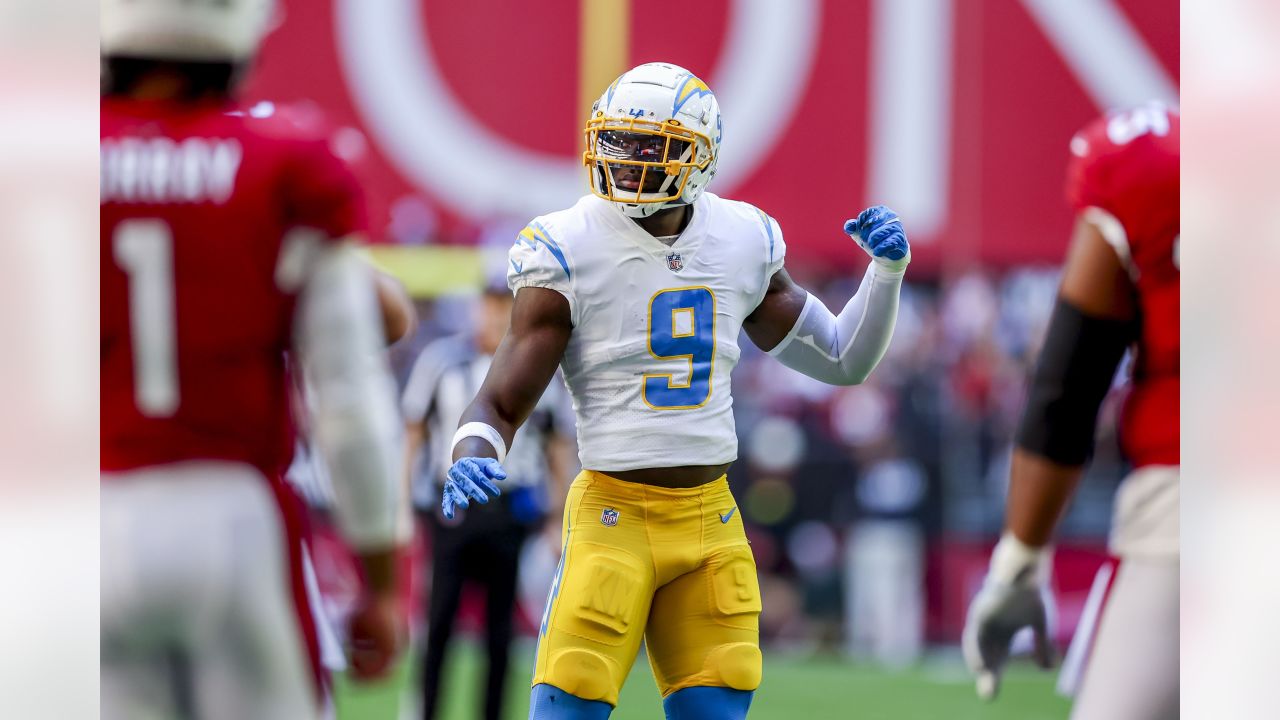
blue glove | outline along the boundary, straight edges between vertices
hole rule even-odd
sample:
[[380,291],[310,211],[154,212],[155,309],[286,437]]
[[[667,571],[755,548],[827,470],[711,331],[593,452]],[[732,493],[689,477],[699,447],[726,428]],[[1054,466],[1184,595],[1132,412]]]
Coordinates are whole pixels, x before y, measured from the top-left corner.
[[490,497],[498,497],[502,490],[493,482],[505,480],[508,476],[497,460],[492,458],[465,457],[457,460],[448,471],[442,494],[442,509],[445,519],[453,519],[456,507],[469,508],[470,498],[482,504],[488,503]]
[[896,212],[884,206],[874,206],[865,210],[855,219],[846,220],[843,231],[848,234],[879,264],[890,270],[903,270],[910,261],[910,247],[900,219]]

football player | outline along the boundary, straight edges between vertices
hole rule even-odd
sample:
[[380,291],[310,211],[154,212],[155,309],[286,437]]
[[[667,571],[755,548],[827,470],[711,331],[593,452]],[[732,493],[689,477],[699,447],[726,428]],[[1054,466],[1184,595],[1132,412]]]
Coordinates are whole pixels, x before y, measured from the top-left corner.
[[101,676],[103,717],[317,718],[323,682],[302,574],[303,526],[298,504],[281,479],[293,444],[285,350],[297,348],[317,392],[314,427],[332,472],[339,523],[361,556],[368,590],[351,622],[352,665],[357,676],[382,675],[397,652],[402,634],[394,558],[401,537],[394,449],[394,386],[382,356],[383,333],[373,275],[347,242],[363,229],[363,200],[352,176],[321,139],[305,137],[291,123],[243,110],[231,96],[235,78],[254,54],[274,12],[270,0],[104,0],[100,11],[105,80],[101,109]]
[[966,659],[977,676],[979,695],[994,698],[1014,633],[1027,626],[1033,628],[1039,662],[1047,666],[1051,661],[1044,600],[1051,562],[1048,545],[1091,452],[1099,408],[1127,348],[1136,343],[1132,381],[1120,421],[1122,450],[1136,468],[1118,488],[1109,550],[1118,559],[1072,713],[1077,720],[1170,718],[1178,716],[1179,682],[1179,114],[1160,105],[1150,105],[1097,120],[1072,139],[1067,193],[1077,219],[1056,305],[1031,386],[1012,461],[1005,533],[994,550],[985,584],[971,604],[963,637]]
[[506,450],[560,364],[575,405],[582,472],[573,483],[565,503],[562,556],[541,624],[531,700],[531,719],[607,718],[644,638],[668,718],[744,719],[762,675],[758,625],[761,602],[755,565],[725,473],[737,456],[730,374],[740,355],[739,331],[790,368],[835,385],[862,382],[882,358],[893,333],[902,279],[911,255],[898,215],[884,207],[871,207],[843,227],[872,258],[856,294],[837,315],[792,281],[783,265],[787,249],[778,222],[757,208],[705,192],[720,159],[721,117],[716,98],[704,82],[683,67],[651,62],[624,73],[600,95],[586,124],[585,166],[590,192],[570,208],[538,217],[520,232],[509,255],[508,285],[516,293],[510,329],[453,440],[453,463],[443,493],[443,513],[498,495]]

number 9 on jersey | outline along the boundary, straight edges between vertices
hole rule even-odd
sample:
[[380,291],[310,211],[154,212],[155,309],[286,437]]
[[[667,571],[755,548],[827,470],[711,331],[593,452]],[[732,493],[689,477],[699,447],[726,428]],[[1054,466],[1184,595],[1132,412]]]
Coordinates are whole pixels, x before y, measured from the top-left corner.
[[708,287],[690,287],[658,291],[650,301],[648,324],[648,345],[650,354],[658,360],[687,363],[687,373],[683,382],[677,381],[675,372],[645,373],[643,381],[643,399],[649,407],[659,410],[693,409],[705,405],[710,396],[715,350],[715,295]]

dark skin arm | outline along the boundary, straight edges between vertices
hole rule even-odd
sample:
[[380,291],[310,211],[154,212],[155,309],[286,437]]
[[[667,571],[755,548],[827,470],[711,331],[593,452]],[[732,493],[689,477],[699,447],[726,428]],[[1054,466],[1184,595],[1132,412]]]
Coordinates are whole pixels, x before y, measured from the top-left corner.
[[417,324],[417,314],[412,301],[402,283],[393,276],[380,270],[374,269],[375,288],[383,321],[384,335],[389,346],[410,335]]
[[[1006,529],[1027,545],[1039,547],[1048,543],[1077,486],[1083,471],[1083,465],[1071,466],[1060,464],[1018,446],[1013,452],[1007,508]],[[1129,321],[1135,317],[1134,287],[1119,258],[1094,226],[1082,220],[1077,220],[1058,296],[1087,315],[1108,319]]]
[[744,322],[743,329],[756,346],[767,352],[777,346],[788,334],[798,320],[808,298],[808,293],[793,281],[785,269],[781,269],[771,277],[764,299],[756,309]]
[[[474,400],[464,413],[460,422],[483,422],[498,430],[509,448],[518,428],[532,412],[559,364],[573,329],[568,301],[555,290],[527,286],[517,292],[513,306],[510,328],[498,348],[486,377]],[[453,449],[453,460],[465,457],[496,457],[496,452],[486,440],[473,437],[459,442]]]

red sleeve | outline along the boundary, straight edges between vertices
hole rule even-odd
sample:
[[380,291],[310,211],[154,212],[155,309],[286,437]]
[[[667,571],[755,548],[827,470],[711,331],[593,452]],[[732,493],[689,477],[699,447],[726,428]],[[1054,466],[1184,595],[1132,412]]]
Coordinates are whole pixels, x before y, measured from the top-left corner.
[[358,182],[348,166],[330,150],[327,143],[321,140],[300,143],[285,182],[285,204],[290,224],[317,228],[333,238],[366,232],[368,224],[364,195]]

